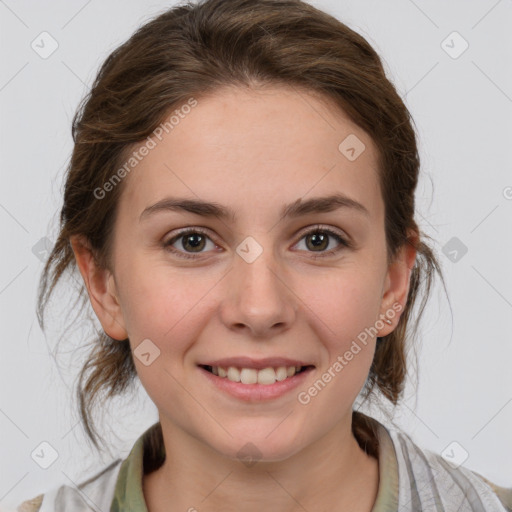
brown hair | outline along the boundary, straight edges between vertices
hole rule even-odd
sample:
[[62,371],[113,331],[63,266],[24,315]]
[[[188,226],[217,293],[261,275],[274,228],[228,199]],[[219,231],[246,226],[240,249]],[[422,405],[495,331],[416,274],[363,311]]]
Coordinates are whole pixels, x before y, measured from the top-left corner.
[[[192,97],[199,98],[224,86],[251,87],[279,84],[312,92],[340,107],[358,125],[369,133],[378,149],[381,190],[385,206],[385,227],[389,262],[404,243],[412,243],[419,252],[412,273],[407,303],[395,330],[378,343],[364,391],[364,399],[377,389],[395,406],[401,397],[406,373],[406,338],[414,337],[429,294],[435,271],[443,277],[433,250],[426,243],[414,219],[414,196],[420,165],[415,135],[410,114],[391,82],[387,79],[379,56],[364,38],[333,17],[299,0],[209,0],[196,4],[190,3],[167,10],[138,29],[130,39],[110,54],[101,67],[90,91],[75,114],[72,130],[74,148],[67,172],[59,235],[42,274],[39,291],[38,314],[40,324],[44,329],[44,310],[57,283],[66,271],[76,271],[76,265],[70,242],[70,236],[80,234],[88,240],[100,264],[109,268],[110,240],[122,184],[113,187],[105,198],[99,200],[94,192],[110,180],[135,145],[148,137],[169,113]],[[136,372],[128,340],[116,341],[100,331],[95,338],[91,352],[79,375],[77,393],[80,414],[86,433],[98,449],[98,437],[91,414],[100,395],[110,398],[123,393],[135,379]],[[358,441],[374,456],[377,452],[376,439],[365,417],[354,411],[353,429]],[[412,330],[408,332],[412,310],[423,283],[423,300]],[[78,296],[87,306],[87,296],[83,285]]]

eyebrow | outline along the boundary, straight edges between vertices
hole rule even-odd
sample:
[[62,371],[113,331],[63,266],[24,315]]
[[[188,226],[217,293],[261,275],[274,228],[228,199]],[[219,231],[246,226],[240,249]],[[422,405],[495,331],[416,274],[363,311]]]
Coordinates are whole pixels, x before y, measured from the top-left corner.
[[[140,216],[140,222],[158,212],[167,211],[183,211],[206,217],[216,218],[233,222],[237,219],[234,211],[224,206],[214,202],[206,202],[201,200],[181,198],[173,198],[169,197],[163,199],[152,205],[144,209]],[[370,216],[369,212],[365,206],[343,194],[328,195],[330,196],[312,198],[304,201],[300,198],[291,204],[285,205],[281,211],[281,218],[294,218],[313,213],[321,213],[330,212],[340,209],[349,209],[363,214],[368,217]]]

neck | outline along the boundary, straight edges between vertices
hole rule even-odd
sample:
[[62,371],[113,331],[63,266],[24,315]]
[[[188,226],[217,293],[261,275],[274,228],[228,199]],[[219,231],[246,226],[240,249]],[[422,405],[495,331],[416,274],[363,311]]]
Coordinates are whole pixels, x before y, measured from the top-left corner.
[[355,512],[370,512],[377,496],[379,476],[377,459],[365,453],[360,447],[351,430],[351,419],[341,422],[324,436],[287,459],[279,461],[258,461],[252,465],[246,465],[222,455],[168,422],[162,422],[162,432],[167,456],[163,466],[144,476],[143,488],[149,512],[195,510],[207,511],[230,510],[239,510],[243,501],[245,512],[254,512],[267,509],[291,512],[308,510],[349,509]]

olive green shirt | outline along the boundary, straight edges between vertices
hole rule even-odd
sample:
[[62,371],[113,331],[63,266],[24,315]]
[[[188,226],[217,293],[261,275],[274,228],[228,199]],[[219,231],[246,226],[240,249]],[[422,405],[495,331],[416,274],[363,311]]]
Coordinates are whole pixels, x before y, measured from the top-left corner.
[[[422,511],[445,512],[475,512],[479,511],[512,512],[512,489],[496,486],[480,475],[461,466],[455,467],[440,456],[428,450],[421,450],[403,431],[387,428],[373,418],[379,444],[379,484],[377,497],[372,512],[417,512]],[[74,489],[65,485],[25,502],[18,507],[18,512],[83,512],[93,510],[116,512],[148,512],[142,488],[144,470],[148,467],[158,467],[165,458],[164,446],[150,447],[150,432],[159,426],[157,422],[138,438],[126,459],[116,461]]]

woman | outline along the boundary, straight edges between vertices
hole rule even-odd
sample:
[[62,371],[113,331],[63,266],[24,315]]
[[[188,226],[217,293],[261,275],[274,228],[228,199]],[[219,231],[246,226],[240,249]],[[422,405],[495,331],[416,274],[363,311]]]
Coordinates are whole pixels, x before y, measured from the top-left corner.
[[354,410],[357,396],[376,396],[398,404],[406,375],[405,351],[411,329],[411,311],[422,293],[421,314],[439,263],[414,220],[414,196],[420,161],[409,113],[386,75],[377,54],[362,37],[328,15],[298,0],[209,0],[200,4],[174,7],[142,27],[106,60],[73,124],[74,149],[67,176],[60,234],[43,273],[40,296],[40,316],[59,279],[77,267],[89,300],[102,326],[95,348],[84,365],[79,384],[80,411],[87,434],[100,447],[91,414],[100,394],[119,395],[137,376],[159,411],[159,420],[138,439],[127,459],[114,462],[76,488],[62,486],[21,505],[20,510],[204,511],[229,510],[344,510],[381,512],[391,510],[512,510],[512,490],[498,487],[477,474],[416,446],[406,435]]

